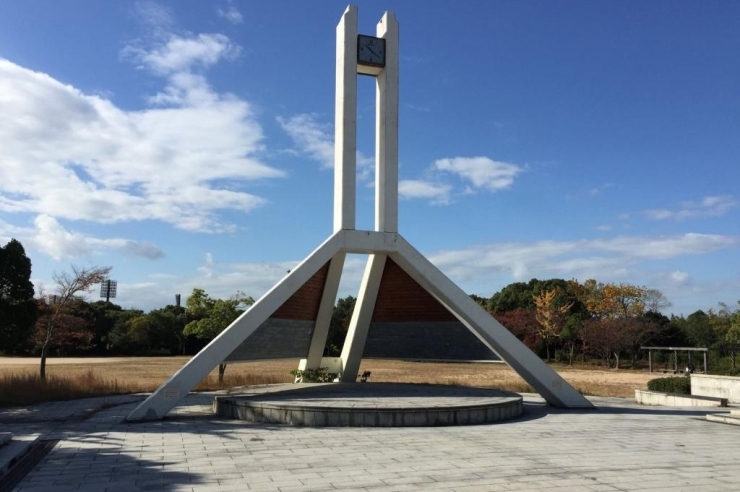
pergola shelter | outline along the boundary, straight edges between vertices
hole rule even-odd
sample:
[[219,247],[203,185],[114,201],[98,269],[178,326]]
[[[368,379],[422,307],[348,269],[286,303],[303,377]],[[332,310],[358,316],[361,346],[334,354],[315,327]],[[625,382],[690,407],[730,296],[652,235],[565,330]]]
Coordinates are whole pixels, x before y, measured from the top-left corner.
[[708,375],[708,348],[678,347],[641,347],[641,350],[648,350],[649,354],[649,372],[653,373],[652,355],[653,351],[672,351],[674,354],[674,373],[678,373],[678,352],[682,352],[684,351],[688,353],[688,362],[691,363],[691,352],[703,352],[703,373]]

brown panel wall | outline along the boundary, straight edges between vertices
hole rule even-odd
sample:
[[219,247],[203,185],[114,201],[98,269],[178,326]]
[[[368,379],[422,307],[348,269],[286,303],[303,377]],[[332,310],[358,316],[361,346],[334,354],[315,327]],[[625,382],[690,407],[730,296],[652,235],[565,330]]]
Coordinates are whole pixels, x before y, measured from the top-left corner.
[[415,281],[399,266],[389,258],[387,258],[372,319],[372,322],[449,321],[458,321],[453,315]]
[[297,320],[308,320],[315,321],[317,317],[319,306],[323,292],[329,265],[328,261],[324,266],[278,309],[269,317],[274,319]]

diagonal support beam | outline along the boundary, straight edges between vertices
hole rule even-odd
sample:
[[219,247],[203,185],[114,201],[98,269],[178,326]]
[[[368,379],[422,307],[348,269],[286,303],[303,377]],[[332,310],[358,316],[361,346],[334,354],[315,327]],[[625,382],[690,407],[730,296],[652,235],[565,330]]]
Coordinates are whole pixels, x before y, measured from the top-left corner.
[[419,252],[399,236],[398,251],[389,256],[410,276],[438,300],[484,343],[508,364],[552,406],[569,408],[593,408],[592,404],[488,313],[475,302],[451,280],[447,277]]
[[127,416],[126,420],[131,421],[158,419],[162,418],[239,345],[248,337],[323,266],[342,250],[344,242],[344,231],[339,231],[328,239],[220,334]]
[[329,332],[333,311],[346,256],[345,251],[341,251],[332,258],[327,275],[323,291],[315,326],[306,360],[306,364],[305,369],[316,369],[320,367]]
[[343,367],[341,381],[346,382],[355,382],[357,377],[378,293],[387,255],[383,254],[371,254],[368,259],[357,301],[343,347],[341,356]]

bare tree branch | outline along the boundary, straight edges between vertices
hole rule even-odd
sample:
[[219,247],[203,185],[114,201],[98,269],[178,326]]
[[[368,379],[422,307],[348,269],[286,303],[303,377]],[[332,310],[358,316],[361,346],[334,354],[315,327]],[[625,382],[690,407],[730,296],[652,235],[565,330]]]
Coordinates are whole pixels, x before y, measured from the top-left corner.
[[50,306],[52,310],[53,314],[47,318],[46,329],[46,336],[41,351],[40,374],[41,379],[45,379],[46,375],[46,359],[49,345],[53,336],[55,327],[58,320],[70,299],[80,292],[89,292],[94,285],[104,282],[113,267],[93,267],[85,268],[72,265],[71,268],[72,272],[54,272],[52,277],[57,286],[57,298],[56,303]]

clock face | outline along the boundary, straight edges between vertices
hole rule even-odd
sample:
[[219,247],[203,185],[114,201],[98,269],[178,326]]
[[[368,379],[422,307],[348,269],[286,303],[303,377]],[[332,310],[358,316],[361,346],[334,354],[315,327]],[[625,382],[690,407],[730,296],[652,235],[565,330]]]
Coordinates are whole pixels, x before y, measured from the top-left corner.
[[385,66],[385,39],[362,35],[358,35],[358,63],[363,64],[382,67]]

